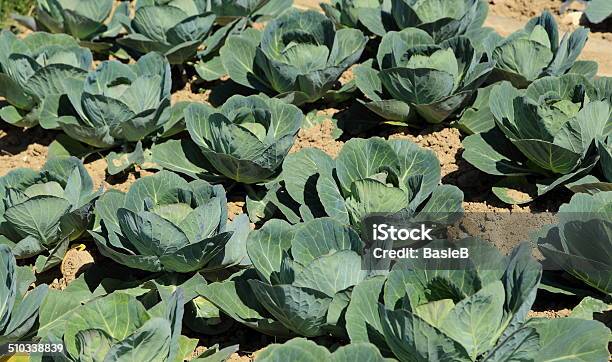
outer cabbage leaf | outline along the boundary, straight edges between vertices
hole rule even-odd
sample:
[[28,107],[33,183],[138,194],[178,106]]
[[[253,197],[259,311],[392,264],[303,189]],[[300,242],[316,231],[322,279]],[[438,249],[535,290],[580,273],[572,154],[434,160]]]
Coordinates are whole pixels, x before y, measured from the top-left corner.
[[[468,247],[471,256],[459,267],[443,260],[405,259],[396,264],[386,278],[379,276],[365,281],[354,290],[346,315],[348,333],[353,342],[372,342],[380,349],[391,352],[398,360],[407,361],[450,360],[454,361],[549,360],[574,355],[604,356],[610,332],[602,323],[570,318],[564,321],[569,329],[554,329],[555,320],[528,320],[527,314],[533,304],[543,268],[531,255],[531,250],[527,244],[520,245],[508,256],[502,256],[496,248],[483,241],[472,239],[451,242],[437,241],[427,247]],[[573,338],[589,338],[589,343],[569,343]],[[588,324],[591,329],[586,337],[580,332],[574,334],[574,328],[584,331]],[[565,341],[549,349],[552,340]]]
[[376,348],[376,347],[368,343],[360,343],[344,346],[331,353],[324,347],[318,345],[314,342],[301,338],[294,338],[282,344],[272,344],[256,356],[255,361],[267,362],[278,361],[290,361],[311,362],[322,361],[339,362],[362,361],[382,362],[392,360],[384,358]]
[[[113,46],[108,40],[116,37],[122,33],[123,29],[120,20],[129,17],[129,2],[123,1],[115,6],[115,2],[111,0],[85,0],[81,1],[67,0],[37,0],[34,16],[36,28],[52,33],[65,33],[81,41],[81,44],[97,52],[103,52],[108,50]],[[22,22],[27,25],[28,21]]]
[[398,31],[407,28],[418,28],[427,32],[438,42],[462,35],[488,34],[488,29],[481,28],[488,13],[488,6],[485,1],[475,0],[426,0],[422,1],[404,0],[332,0],[330,4],[320,4],[326,15],[339,26],[360,29],[368,33],[381,37],[391,31]]

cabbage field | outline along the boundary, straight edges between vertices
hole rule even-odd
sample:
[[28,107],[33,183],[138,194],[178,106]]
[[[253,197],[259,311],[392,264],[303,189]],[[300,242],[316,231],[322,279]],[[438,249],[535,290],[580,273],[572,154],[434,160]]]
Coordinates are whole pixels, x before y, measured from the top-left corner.
[[0,181],[0,361],[319,362],[445,361],[472,362],[611,361],[612,317],[612,0],[498,0],[270,0],[36,0],[31,4],[0,0]]

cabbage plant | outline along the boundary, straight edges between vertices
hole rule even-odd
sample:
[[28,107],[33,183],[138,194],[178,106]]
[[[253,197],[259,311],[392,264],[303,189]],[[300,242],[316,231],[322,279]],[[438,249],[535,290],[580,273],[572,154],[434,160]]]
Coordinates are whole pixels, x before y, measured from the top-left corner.
[[0,96],[4,97],[6,102],[0,110],[0,117],[7,123],[20,127],[32,127],[40,123],[43,128],[58,128],[57,122],[46,122],[40,113],[47,103],[57,105],[60,95],[66,91],[69,86],[67,79],[84,79],[92,63],[92,53],[87,49],[79,47],[79,43],[67,35],[59,34],[50,34],[41,32],[33,33],[21,39],[8,30],[3,30],[0,34]]
[[71,241],[78,239],[93,222],[93,207],[95,199],[101,194],[101,190],[94,191],[92,180],[80,160],[73,157],[49,159],[40,171],[24,168],[15,169],[0,178],[0,197],[3,201],[0,205],[0,244],[9,245],[18,260],[38,256],[35,268],[40,273],[60,263]]
[[[59,317],[53,322],[57,327],[50,333],[43,336],[42,343],[61,343],[65,346],[62,353],[49,354],[43,353],[33,353],[31,361],[113,361],[142,360],[159,362],[182,361],[193,354],[197,341],[181,335],[184,310],[183,289],[177,288],[167,299],[149,309],[134,296],[120,291],[88,300],[85,304],[78,304],[65,315]],[[65,295],[54,294],[54,299],[60,302],[69,303],[68,298],[80,298],[79,293],[65,293]]]
[[[171,88],[171,75],[170,66],[165,58],[158,53],[152,52],[141,58],[134,64],[127,65],[114,60],[102,62],[95,71],[90,72],[84,81],[71,81],[60,101],[43,109],[44,116],[49,118],[51,122],[57,122],[62,130],[70,137],[95,149],[107,149],[123,146],[122,152],[126,151],[133,143],[150,140],[171,130],[170,94]],[[134,163],[143,162],[142,149],[138,144],[132,154],[121,153],[108,155],[109,172],[114,175]]]
[[197,55],[198,60],[195,64],[194,67],[200,78],[210,82],[218,79],[227,73],[219,55],[219,50],[224,44],[228,36],[239,34],[255,23],[260,23],[268,21],[278,16],[292,7],[293,0],[233,0],[229,1],[221,0],[209,0],[206,8],[213,12],[216,16],[215,22],[217,26],[213,34],[206,39],[203,44]]
[[472,33],[481,29],[487,15],[488,10],[486,1],[478,0],[332,0],[330,4],[322,3],[321,5],[326,15],[332,19],[337,24],[345,27],[363,29],[369,33],[381,37],[390,31],[396,31],[408,28],[419,28],[430,34],[437,43],[457,36]]
[[35,328],[38,317],[40,306],[47,293],[47,285],[42,284],[29,291],[30,286],[35,280],[34,275],[29,266],[17,266],[15,258],[8,246],[0,244],[0,277],[2,281],[0,285],[0,334],[0,343],[4,344],[13,342],[30,340],[35,334]]
[[[385,140],[378,138],[352,139],[346,142],[335,160],[320,150],[312,148],[302,150],[288,156],[283,164],[283,170],[276,182],[268,186],[267,198],[291,223],[326,216],[331,217],[344,224],[349,224],[358,229],[366,216],[376,213],[401,214],[409,218],[419,214],[446,218],[462,211],[463,194],[456,186],[440,185],[441,177],[441,167],[434,153],[406,140]],[[257,213],[252,213],[250,217],[258,217]]]
[[267,24],[263,31],[251,29],[238,35],[229,36],[221,52],[221,60],[232,80],[242,85],[286,100],[297,105],[314,102],[325,96],[335,86],[343,72],[358,61],[365,47],[367,39],[361,32],[355,29],[346,29],[336,30],[333,22],[320,13],[313,11],[300,12],[296,11],[289,11]]
[[37,0],[34,15],[37,29],[53,33],[66,33],[79,40],[84,45],[94,50],[101,51],[109,48],[113,45],[104,41],[107,39],[117,37],[123,29],[119,19],[128,16],[129,10],[129,1],[122,1],[115,6],[115,0]]
[[[247,97],[236,95],[227,100],[219,109],[203,104],[191,104],[185,111],[186,125],[193,142],[179,141],[172,141],[153,147],[153,160],[158,164],[168,169],[186,174],[196,178],[207,172],[241,183],[251,184],[269,180],[278,174],[282,163],[293,144],[304,117],[300,109],[277,99],[271,99],[264,95]],[[187,157],[175,157],[178,148]],[[195,154],[201,154],[199,161]]]
[[494,67],[494,63],[486,60],[486,56],[474,49],[470,40],[466,37],[456,37],[436,45],[434,39],[424,31],[416,28],[407,28],[399,32],[389,32],[382,39],[376,59],[379,70],[374,69],[370,61],[356,67],[354,72],[357,85],[369,100],[365,105],[380,116],[395,123],[416,125],[422,122],[417,115],[429,123],[440,123],[459,111],[470,101],[479,87],[486,79]]
[[382,351],[387,351],[400,361],[433,361],[438,360],[467,361],[508,361],[518,359],[528,361],[548,361],[570,359],[581,354],[594,361],[605,361],[608,357],[607,346],[611,333],[605,325],[597,321],[572,318],[548,319],[527,317],[535,299],[543,268],[531,255],[531,248],[526,244],[519,245],[509,256],[502,256],[494,245],[473,238],[453,242],[438,241],[427,246],[439,248],[468,248],[470,256],[458,265],[455,261],[426,259],[405,259],[396,263],[388,275],[369,278],[354,287],[345,316],[347,332],[352,343],[368,342],[376,344]]
[[606,100],[597,100],[597,93],[587,79],[577,75],[569,74],[558,77],[546,77],[534,82],[525,90],[517,90],[508,81],[494,86],[490,93],[489,106],[495,118],[495,127],[487,132],[469,136],[463,142],[464,149],[463,158],[485,173],[505,178],[492,188],[496,196],[506,203],[526,203],[557,187],[576,182],[593,172],[600,158],[596,145],[598,140],[606,138],[610,133],[610,120],[611,104]]
[[225,192],[221,185],[213,186],[202,180],[189,182],[174,173],[167,171],[162,171],[153,175],[140,179],[133,184],[127,193],[109,191],[96,202],[96,214],[100,221],[100,229],[91,233],[102,254],[127,267],[153,272],[163,271],[185,273],[197,271],[213,271],[240,264],[245,258],[245,232],[249,227],[247,217],[240,217],[231,224],[227,225],[227,202]]
[[612,263],[612,244],[612,192],[600,192],[593,195],[585,194],[577,194],[573,196],[570,202],[561,206],[558,213],[559,223],[545,230],[537,239],[538,246],[543,255],[555,265],[586,285],[608,296],[612,295],[612,271],[610,267]]
[[175,0],[162,2],[138,1],[135,14],[129,23],[123,22],[129,34],[118,40],[119,44],[142,55],[152,51],[164,54],[171,64],[181,64],[195,56],[204,39],[209,35],[214,25],[215,15],[207,10],[205,0]]
[[281,220],[271,220],[257,230],[250,233],[247,243],[247,251],[255,270],[246,270],[233,275],[227,280],[198,287],[199,293],[233,319],[260,332],[275,336],[288,336],[295,335],[311,337],[329,334],[343,335],[341,318],[350,296],[350,290],[367,276],[367,272],[362,270],[361,255],[363,244],[357,233],[349,227],[329,218],[321,218],[293,226]]
[[551,12],[545,11],[541,15],[530,20],[524,28],[499,41],[491,51],[492,57],[496,64],[492,77],[493,81],[506,80],[512,82],[515,87],[524,88],[537,79],[547,76],[558,76],[568,73],[581,74],[585,76],[594,76],[597,72],[597,63],[593,61],[576,61],[587,42],[589,30],[581,27],[571,33],[566,33],[560,41],[558,26]]

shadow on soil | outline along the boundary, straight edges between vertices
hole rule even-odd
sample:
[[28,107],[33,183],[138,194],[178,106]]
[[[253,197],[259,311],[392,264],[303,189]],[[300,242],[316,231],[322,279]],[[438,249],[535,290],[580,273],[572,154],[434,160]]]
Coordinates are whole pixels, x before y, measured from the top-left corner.
[[57,136],[58,132],[43,129],[39,127],[35,127],[30,129],[24,129],[12,126],[0,120],[0,154],[5,155],[14,155],[26,150],[30,144],[39,144],[47,147]]

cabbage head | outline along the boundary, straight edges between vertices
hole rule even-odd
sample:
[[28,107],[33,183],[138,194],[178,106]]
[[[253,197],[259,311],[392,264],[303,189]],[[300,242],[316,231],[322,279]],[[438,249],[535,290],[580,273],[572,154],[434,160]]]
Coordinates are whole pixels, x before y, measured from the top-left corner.
[[611,105],[607,99],[599,100],[598,92],[586,78],[571,73],[558,77],[545,77],[534,82],[525,90],[516,89],[508,82],[499,83],[492,88],[489,100],[489,107],[495,118],[495,127],[489,131],[467,137],[463,142],[465,150],[463,157],[470,163],[485,173],[505,177],[492,189],[496,196],[506,203],[526,203],[557,187],[578,181],[584,177],[594,174],[600,158],[597,146],[599,141],[608,138],[611,132]]
[[544,231],[537,241],[538,246],[543,255],[555,265],[589,287],[607,296],[612,295],[612,255],[610,251],[612,247],[612,191],[596,193],[592,195],[586,194],[577,194],[573,196],[570,202],[561,206],[558,213],[559,223]]
[[369,100],[365,105],[371,110],[392,123],[418,125],[424,121],[428,123],[440,123],[463,109],[466,103],[470,102],[478,88],[486,79],[494,67],[494,63],[486,60],[486,56],[475,50],[469,38],[461,36],[435,44],[434,40],[424,31],[414,28],[407,28],[399,32],[389,32],[383,38],[379,47],[376,61],[380,70],[375,70],[370,61],[356,67],[354,72],[357,85]]
[[259,229],[250,233],[247,243],[247,252],[255,268],[236,273],[226,280],[201,286],[198,290],[201,295],[233,319],[260,332],[274,336],[285,337],[294,335],[312,337],[330,334],[338,336],[343,336],[343,312],[350,297],[350,291],[368,275],[367,271],[362,269],[361,258],[363,243],[355,230],[330,218],[322,218],[294,225],[278,219],[270,220]]
[[118,40],[119,44],[128,50],[132,50],[139,54],[146,54],[150,52],[158,52],[164,54],[171,64],[182,64],[196,55],[198,49],[206,37],[211,33],[215,20],[215,15],[208,11],[205,0],[176,0],[162,2],[138,1],[134,17],[129,22],[123,21],[128,32],[126,36]]
[[389,31],[398,31],[407,28],[419,28],[430,34],[436,43],[458,36],[480,31],[487,15],[488,9],[486,1],[480,0],[332,0],[330,4],[324,3],[320,4],[325,14],[339,26],[361,29],[367,33],[382,37]]
[[100,224],[100,229],[91,232],[102,254],[121,264],[131,268],[153,272],[163,271],[185,273],[200,271],[213,271],[242,263],[246,257],[245,240],[249,229],[248,218],[239,216],[231,225],[227,224],[227,201],[225,191],[221,185],[213,186],[202,180],[189,182],[174,173],[167,171],[163,171],[140,179],[133,184],[127,193],[111,191],[102,196],[96,204],[96,211]]
[[516,87],[525,88],[532,82],[545,76],[558,76],[568,73],[580,74],[589,77],[594,76],[597,72],[597,63],[593,61],[576,61],[587,41],[589,31],[581,27],[571,33],[566,33],[560,41],[558,26],[551,12],[546,11],[540,15],[530,20],[523,29],[516,32],[498,42],[492,51],[492,59],[497,63],[491,78],[492,81],[508,80]]
[[314,102],[325,96],[337,83],[343,72],[358,61],[365,47],[367,39],[359,30],[353,29],[336,30],[333,22],[320,13],[313,11],[289,11],[267,24],[263,31],[250,29],[238,35],[229,36],[221,52],[221,60],[227,72],[232,80],[242,85],[286,100],[297,105]]
[[92,64],[92,53],[87,49],[81,48],[78,42],[68,35],[39,32],[33,33],[22,39],[7,30],[3,30],[0,34],[0,96],[4,97],[6,103],[1,106],[0,117],[7,123],[20,127],[33,127],[40,123],[43,128],[58,128],[58,124],[54,122],[46,122],[44,117],[41,117],[41,111],[45,104],[58,104],[60,95],[66,92],[69,86],[66,80],[71,79],[77,79],[84,80]]
[[81,41],[83,45],[95,50],[101,51],[110,48],[111,44],[103,42],[105,39],[117,37],[123,30],[120,20],[121,17],[127,17],[129,13],[129,1],[120,1],[116,7],[115,0],[37,0],[34,16],[37,29],[53,33],[66,33]]
[[[264,95],[244,96],[236,95],[227,100],[220,108],[216,109],[205,104],[191,104],[185,111],[186,123],[192,142],[171,140],[166,143],[154,146],[152,150],[154,161],[165,168],[197,178],[206,172],[241,183],[250,184],[267,181],[278,175],[282,163],[293,144],[304,117],[300,109],[277,99],[269,98]],[[177,148],[184,156],[176,156]]]
[[[312,148],[304,149],[288,156],[283,164],[282,172],[275,182],[268,185],[267,199],[292,223],[328,216],[344,224],[350,225],[359,230],[363,219],[371,214],[380,213],[405,215],[407,219],[418,215],[436,215],[446,217],[462,212],[463,193],[453,185],[440,185],[441,171],[439,162],[434,153],[406,140],[384,140],[376,137],[368,139],[352,139],[346,142],[335,160],[320,150]],[[250,217],[263,216],[253,212]]]
[[83,82],[74,82],[63,98],[61,104],[48,111],[57,121],[64,132],[72,138],[96,148],[104,149],[142,140],[157,133],[169,119],[171,80],[170,66],[165,58],[158,53],[149,53],[134,64],[127,65],[116,61],[105,61],[94,71],[90,72]]
[[70,158],[50,158],[40,171],[24,168],[15,169],[0,178],[0,197],[3,201],[0,205],[0,244],[9,245],[18,260],[37,256],[36,269],[40,273],[60,263],[71,241],[77,240],[93,222],[93,209],[94,201],[102,193],[94,191],[92,180],[80,160],[70,156]]

